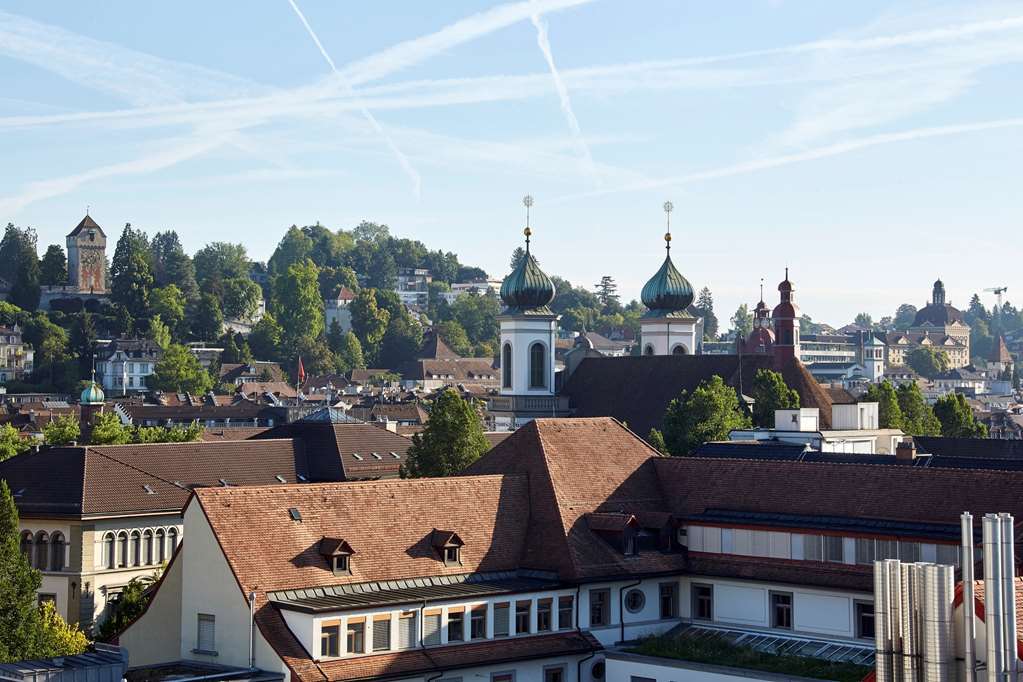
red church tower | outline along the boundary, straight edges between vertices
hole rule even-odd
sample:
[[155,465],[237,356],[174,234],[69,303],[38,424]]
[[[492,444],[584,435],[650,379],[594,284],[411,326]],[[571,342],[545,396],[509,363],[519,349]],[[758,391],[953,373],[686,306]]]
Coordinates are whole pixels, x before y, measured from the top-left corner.
[[774,349],[775,358],[779,361],[787,361],[799,358],[799,310],[793,301],[794,284],[789,280],[788,269],[786,267],[785,278],[778,286],[780,294],[780,303],[773,309],[772,316],[775,330]]

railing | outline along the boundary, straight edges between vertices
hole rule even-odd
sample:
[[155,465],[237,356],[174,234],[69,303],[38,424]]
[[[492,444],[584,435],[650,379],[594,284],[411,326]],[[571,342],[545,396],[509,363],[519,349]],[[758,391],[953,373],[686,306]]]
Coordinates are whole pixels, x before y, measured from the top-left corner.
[[488,399],[488,409],[492,412],[515,412],[526,413],[531,412],[547,414],[568,412],[569,402],[568,397],[556,396],[526,396],[496,396]]

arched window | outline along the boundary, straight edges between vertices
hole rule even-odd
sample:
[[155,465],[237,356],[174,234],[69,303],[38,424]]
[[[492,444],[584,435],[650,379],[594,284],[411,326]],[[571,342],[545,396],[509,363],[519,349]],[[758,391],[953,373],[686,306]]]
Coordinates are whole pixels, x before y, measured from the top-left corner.
[[48,534],[44,531],[39,531],[36,536],[35,541],[35,568],[42,570],[46,570],[49,560],[49,539]]
[[153,562],[153,531],[146,529],[143,534],[143,557],[145,565],[151,565]]
[[503,345],[502,354],[502,360],[501,364],[502,376],[502,388],[512,388],[512,348],[511,344],[507,343]]
[[61,532],[56,532],[51,536],[50,545],[51,549],[50,554],[50,570],[57,571],[63,571],[65,564],[65,539]]
[[687,355],[687,350],[684,345],[679,344],[674,347],[672,351],[672,355]]
[[115,554],[116,548],[114,535],[111,533],[107,533],[104,537],[104,552],[106,568],[111,569],[116,568]]
[[134,566],[138,566],[142,564],[141,549],[141,534],[137,531],[131,532],[130,549],[131,553],[130,558],[130,564]]
[[651,344],[647,344],[644,350],[644,355],[649,356],[653,356],[654,354],[654,349],[652,345]]
[[529,358],[530,366],[530,388],[547,388],[547,376],[545,356],[546,356],[546,348],[540,343],[534,343],[530,348]]
[[31,565],[33,558],[33,537],[31,532],[26,530],[21,533],[20,548],[21,552],[25,557],[29,564]]
[[163,529],[156,530],[156,559],[157,563],[163,563],[166,559],[165,538],[165,534]]
[[119,533],[117,540],[117,567],[126,567],[128,564],[128,554],[129,550],[128,541],[128,534],[123,531]]
[[178,540],[178,533],[177,529],[172,527],[168,531],[169,551],[171,555],[176,551]]

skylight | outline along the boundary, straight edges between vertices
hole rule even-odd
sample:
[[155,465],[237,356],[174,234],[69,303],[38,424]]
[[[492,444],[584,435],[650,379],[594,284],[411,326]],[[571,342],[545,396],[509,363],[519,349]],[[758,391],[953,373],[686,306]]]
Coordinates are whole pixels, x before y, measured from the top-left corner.
[[362,461],[363,457],[358,453],[353,451],[352,456],[357,460]]
[[392,457],[396,459],[400,459],[400,455],[397,453],[392,451],[392,452],[389,453]]
[[143,487],[147,495],[148,494],[156,494],[155,490],[148,484],[143,484]]
[[376,460],[381,460],[382,458],[378,453],[374,452],[371,453],[371,454],[373,458],[378,459]]
[[286,479],[282,476],[280,475],[276,475],[275,478],[281,483],[286,483]]
[[288,510],[291,520],[296,521],[302,521],[302,517],[300,512],[298,508],[293,507]]

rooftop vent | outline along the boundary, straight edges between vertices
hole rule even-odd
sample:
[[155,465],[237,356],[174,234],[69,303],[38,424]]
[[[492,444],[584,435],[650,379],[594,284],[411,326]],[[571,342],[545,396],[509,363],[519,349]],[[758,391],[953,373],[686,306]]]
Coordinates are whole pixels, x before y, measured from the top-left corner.
[[301,522],[302,518],[301,514],[298,508],[292,507],[288,511],[291,520]]
[[392,451],[392,452],[389,453],[392,457],[396,459],[400,459],[400,455],[397,453]]
[[353,451],[352,456],[357,460],[362,461],[363,457],[358,453]]
[[148,484],[143,484],[143,487],[147,495],[148,494],[156,494],[155,490]]
[[276,474],[275,479],[281,483],[286,483],[286,479],[282,476],[281,475],[277,475]]
[[297,477],[300,482],[307,482],[308,478],[304,475],[298,473]]
[[374,452],[370,454],[372,455],[372,457],[378,460],[381,460],[382,458],[378,453]]
[[229,484],[225,479],[221,478],[219,479],[218,479],[221,486],[225,487],[229,487]]

